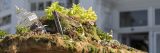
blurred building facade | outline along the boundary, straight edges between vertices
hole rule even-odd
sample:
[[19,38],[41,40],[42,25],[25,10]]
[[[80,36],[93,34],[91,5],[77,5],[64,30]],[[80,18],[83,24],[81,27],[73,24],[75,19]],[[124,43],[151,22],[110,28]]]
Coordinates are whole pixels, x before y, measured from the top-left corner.
[[[76,3],[76,4],[80,3],[81,6],[87,9],[91,6],[95,10],[98,17],[96,24],[100,28],[104,31],[109,32],[111,29],[113,32],[113,38],[116,39],[122,43],[126,44],[127,45],[144,51],[148,51],[150,53],[160,53],[160,45],[159,47],[160,41],[160,20],[160,0],[91,0],[56,0],[60,2],[60,5],[70,8],[72,5],[72,3]],[[11,33],[15,33],[15,28],[17,20],[16,15],[16,8],[15,6],[26,9],[27,10],[35,13],[39,16],[43,16],[44,14],[44,9],[49,6],[50,6],[51,3],[57,1],[55,0],[0,0],[0,28],[5,30]]]

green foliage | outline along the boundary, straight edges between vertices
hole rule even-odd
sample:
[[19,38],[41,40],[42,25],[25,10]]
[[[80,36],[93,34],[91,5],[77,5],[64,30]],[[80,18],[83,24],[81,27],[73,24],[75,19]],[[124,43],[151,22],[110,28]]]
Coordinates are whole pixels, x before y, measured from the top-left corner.
[[19,34],[26,33],[30,31],[30,29],[26,27],[21,26],[17,26],[16,29],[16,33]]
[[71,9],[70,8],[69,15],[72,16],[79,17],[83,20],[81,20],[82,22],[94,20],[94,22],[97,18],[96,14],[95,13],[92,9],[91,7],[87,10],[86,10],[79,5],[75,5],[75,3]]
[[55,16],[51,13],[54,11],[58,12],[58,13],[70,16],[78,17],[82,19],[80,21],[84,22],[89,21],[95,21],[97,18],[96,13],[91,9],[93,8],[89,8],[88,10],[83,9],[85,8],[80,7],[79,3],[78,5],[74,4],[73,4],[72,8],[68,9],[61,6],[60,6],[58,2],[53,2],[55,3],[52,3],[51,7],[49,7],[46,9],[45,10],[47,17],[47,19],[53,19],[54,17]]
[[6,31],[2,30],[0,30],[0,37],[4,37],[7,33],[8,34]]

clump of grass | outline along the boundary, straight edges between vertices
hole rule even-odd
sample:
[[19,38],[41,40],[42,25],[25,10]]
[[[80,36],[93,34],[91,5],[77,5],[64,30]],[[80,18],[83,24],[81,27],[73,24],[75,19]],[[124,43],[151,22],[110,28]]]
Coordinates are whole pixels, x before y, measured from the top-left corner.
[[0,38],[2,38],[9,33],[5,32],[7,31],[2,30],[0,30]]
[[30,29],[28,27],[22,26],[17,26],[16,28],[16,32],[17,34],[21,34],[25,33],[30,32]]

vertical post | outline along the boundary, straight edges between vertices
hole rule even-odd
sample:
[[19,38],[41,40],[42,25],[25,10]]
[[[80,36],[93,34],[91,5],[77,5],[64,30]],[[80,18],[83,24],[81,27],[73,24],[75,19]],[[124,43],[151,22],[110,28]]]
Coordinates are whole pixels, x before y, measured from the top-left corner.
[[149,53],[156,53],[156,44],[155,46],[156,40],[156,33],[152,31],[150,31],[148,35],[149,37],[148,36],[149,40]]
[[54,16],[54,20],[56,27],[57,31],[62,35],[63,35],[63,32],[61,24],[59,18],[59,16],[55,10],[53,13],[53,14],[55,17]]

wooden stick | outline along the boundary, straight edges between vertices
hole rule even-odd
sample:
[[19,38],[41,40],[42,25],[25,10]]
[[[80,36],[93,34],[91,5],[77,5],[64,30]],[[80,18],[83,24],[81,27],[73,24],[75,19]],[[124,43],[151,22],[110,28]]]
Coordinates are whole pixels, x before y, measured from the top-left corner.
[[61,24],[59,18],[59,16],[55,10],[53,13],[54,17],[55,15],[54,21],[58,32],[62,35],[63,35],[63,32]]

